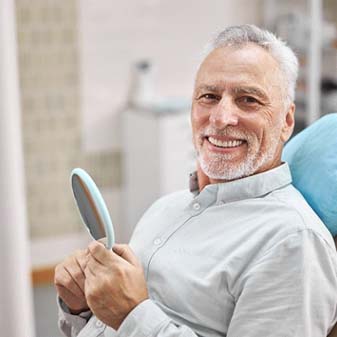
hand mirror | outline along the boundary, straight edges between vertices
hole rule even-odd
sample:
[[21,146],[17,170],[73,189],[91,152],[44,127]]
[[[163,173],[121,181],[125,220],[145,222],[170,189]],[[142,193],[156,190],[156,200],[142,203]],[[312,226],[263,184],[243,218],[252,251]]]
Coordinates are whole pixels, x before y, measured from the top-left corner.
[[86,171],[80,168],[75,168],[71,174],[71,183],[74,197],[78,207],[81,218],[86,228],[92,237],[96,240],[107,237],[106,248],[111,249],[114,243],[114,231],[107,207],[101,194],[95,183]]

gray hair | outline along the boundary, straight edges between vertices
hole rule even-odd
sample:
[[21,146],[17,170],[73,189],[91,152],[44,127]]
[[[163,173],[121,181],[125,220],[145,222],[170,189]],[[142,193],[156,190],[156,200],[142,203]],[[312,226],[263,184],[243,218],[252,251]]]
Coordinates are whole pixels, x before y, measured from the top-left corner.
[[295,97],[296,82],[298,74],[298,61],[297,57],[290,47],[288,47],[286,43],[272,33],[266,30],[263,30],[254,25],[244,24],[246,25],[235,26],[231,26],[222,31],[215,36],[206,47],[207,54],[216,48],[232,46],[241,46],[248,43],[253,43],[267,50],[274,58],[278,63],[282,74],[283,74],[286,84],[286,100],[288,104],[294,101]]

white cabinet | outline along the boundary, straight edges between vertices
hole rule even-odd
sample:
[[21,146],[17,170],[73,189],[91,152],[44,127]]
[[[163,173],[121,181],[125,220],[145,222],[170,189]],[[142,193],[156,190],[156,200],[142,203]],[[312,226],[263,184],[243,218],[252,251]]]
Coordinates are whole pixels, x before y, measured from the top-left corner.
[[164,195],[175,191],[189,188],[189,173],[195,170],[194,150],[192,140],[189,111],[183,111],[171,113],[158,113],[143,111],[129,110],[123,113],[122,140],[123,174],[122,181],[122,205],[123,241],[128,241],[134,227],[144,212],[155,200]]

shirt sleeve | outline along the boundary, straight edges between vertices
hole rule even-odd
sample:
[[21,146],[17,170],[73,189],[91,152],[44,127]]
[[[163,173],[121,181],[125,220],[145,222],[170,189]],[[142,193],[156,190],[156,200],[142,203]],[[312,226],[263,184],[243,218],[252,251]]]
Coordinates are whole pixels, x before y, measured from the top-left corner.
[[328,244],[312,230],[306,229],[290,235],[270,249],[243,275],[237,283],[238,288],[235,309],[228,330],[227,337],[262,337],[266,336],[281,337],[326,337],[331,329],[336,319],[336,302],[337,290],[336,267],[336,254]]
[[176,337],[180,336],[189,337],[198,337],[198,335],[194,333],[192,329],[184,325],[179,325],[174,322],[151,300],[148,299],[142,302],[129,313],[117,331],[116,337]]
[[85,326],[92,315],[91,311],[87,311],[83,312],[78,315],[71,314],[68,308],[65,303],[60,299],[62,298],[57,297],[57,301],[59,313],[58,325],[63,334],[68,337],[76,337]]

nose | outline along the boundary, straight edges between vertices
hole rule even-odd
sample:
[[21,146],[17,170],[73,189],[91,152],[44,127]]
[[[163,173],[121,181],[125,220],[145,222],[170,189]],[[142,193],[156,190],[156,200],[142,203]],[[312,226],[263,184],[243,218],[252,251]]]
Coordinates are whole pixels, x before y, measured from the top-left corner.
[[214,106],[210,114],[209,119],[210,123],[214,125],[215,127],[219,128],[223,128],[229,125],[236,126],[238,123],[238,116],[236,110],[237,108],[233,103],[229,97],[223,97],[216,106]]

